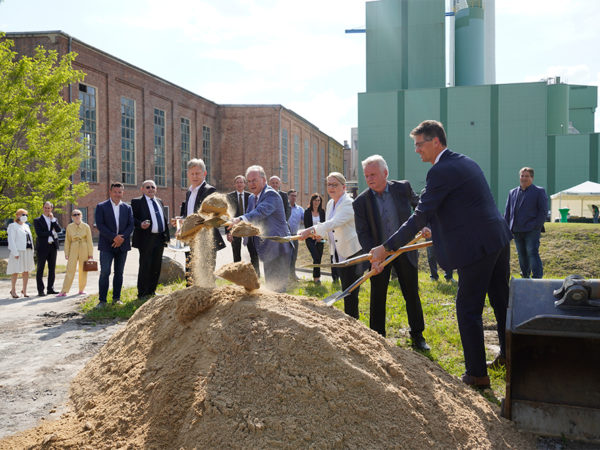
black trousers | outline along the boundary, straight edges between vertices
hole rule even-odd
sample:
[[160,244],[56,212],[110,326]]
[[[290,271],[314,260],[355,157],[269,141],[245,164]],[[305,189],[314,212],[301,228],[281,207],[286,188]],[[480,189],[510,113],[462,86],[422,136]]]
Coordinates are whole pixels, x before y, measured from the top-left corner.
[[387,292],[390,276],[392,265],[398,275],[398,279],[406,305],[408,319],[411,335],[422,333],[424,329],[424,321],[422,308],[418,291],[418,268],[412,265],[405,255],[401,255],[392,262],[386,266],[381,273],[371,278],[370,319],[370,328],[382,335],[386,336],[385,326],[386,322],[386,308]]
[[[321,242],[310,238],[305,241],[309,251],[312,257],[313,264],[321,264],[322,256],[323,254],[324,244]],[[313,267],[313,279],[320,278],[320,267]]]
[[158,234],[150,234],[145,240],[143,248],[139,248],[139,265],[137,283],[138,297],[150,295],[155,295],[156,288],[160,276],[164,246],[162,235]]
[[45,288],[43,280],[43,274],[46,263],[48,264],[48,272],[47,287],[48,291],[54,291],[55,270],[57,254],[57,250],[54,246],[50,246],[46,252],[42,253],[38,252],[37,255],[36,280],[37,288],[39,294],[43,293]]
[[[250,256],[251,262],[256,272],[258,277],[260,277],[260,271],[259,258],[254,245],[253,241],[249,239],[248,242],[247,248]],[[233,237],[232,243],[231,243],[233,255],[233,261],[238,262],[242,260],[241,255],[242,241],[242,237]]]
[[458,288],[456,304],[457,317],[465,361],[466,371],[468,375],[480,377],[487,374],[482,316],[485,300],[487,294],[497,322],[497,330],[502,355],[506,355],[505,340],[506,318],[509,294],[510,260],[510,248],[508,244],[502,249],[487,256],[466,267],[458,269]]
[[[361,264],[344,267],[336,269],[340,279],[342,290],[344,290],[362,276],[364,266]],[[360,286],[344,298],[344,310],[346,314],[357,319],[359,318],[359,311],[358,307],[359,303],[359,298]],[[350,256],[351,257],[361,254],[361,250],[355,254]]]

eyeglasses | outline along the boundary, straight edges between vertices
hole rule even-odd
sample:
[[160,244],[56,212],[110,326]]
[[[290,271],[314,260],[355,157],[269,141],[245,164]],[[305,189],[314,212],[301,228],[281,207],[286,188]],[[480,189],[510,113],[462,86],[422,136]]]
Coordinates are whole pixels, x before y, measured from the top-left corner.
[[148,185],[150,186],[145,186],[145,189],[156,189],[156,187],[154,186]]
[[327,183],[327,187],[330,188],[335,188],[341,185],[338,183]]
[[74,217],[79,216],[82,214],[78,213],[75,213],[71,215]]
[[415,142],[415,148],[420,148],[427,142],[432,141],[432,138],[427,138],[422,141],[419,142]]

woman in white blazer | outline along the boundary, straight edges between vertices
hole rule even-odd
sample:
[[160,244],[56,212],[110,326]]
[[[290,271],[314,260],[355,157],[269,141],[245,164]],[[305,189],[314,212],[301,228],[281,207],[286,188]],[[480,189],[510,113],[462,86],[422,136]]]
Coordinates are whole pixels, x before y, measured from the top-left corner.
[[[335,263],[357,255],[361,252],[361,247],[356,233],[352,203],[353,199],[346,191],[346,179],[340,172],[331,172],[327,178],[327,192],[331,198],[328,203],[326,209],[325,221],[304,230],[301,234],[303,240],[311,236],[327,237],[329,241],[330,252]],[[339,270],[342,289],[345,289],[361,276],[362,264],[341,268]],[[359,315],[358,306],[359,287],[344,299],[344,307],[345,313],[357,319]]]
[[33,239],[28,223],[27,225],[28,214],[25,209],[20,209],[16,212],[14,222],[9,225],[7,230],[8,238],[8,247],[10,252],[7,267],[6,273],[11,275],[11,295],[14,299],[19,297],[16,292],[16,283],[19,273],[23,273],[23,286],[22,293],[24,297],[28,297],[27,292],[27,285],[30,271],[34,269],[33,246]]

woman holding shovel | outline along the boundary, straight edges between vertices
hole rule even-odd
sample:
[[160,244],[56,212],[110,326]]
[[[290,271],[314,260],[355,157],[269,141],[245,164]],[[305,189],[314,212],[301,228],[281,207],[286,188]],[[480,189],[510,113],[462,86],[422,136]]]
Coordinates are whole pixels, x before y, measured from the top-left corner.
[[[301,234],[301,239],[324,237],[328,237],[330,248],[330,253],[333,257],[335,263],[342,261],[359,254],[362,250],[356,232],[354,220],[354,212],[352,206],[353,199],[346,191],[346,179],[340,172],[331,172],[327,178],[327,192],[331,198],[326,207],[325,221],[319,223],[304,230]],[[340,278],[343,291],[361,276],[362,264],[339,268]],[[345,313],[357,319],[359,315],[358,306],[358,296],[360,288],[357,288],[344,299],[344,307]]]

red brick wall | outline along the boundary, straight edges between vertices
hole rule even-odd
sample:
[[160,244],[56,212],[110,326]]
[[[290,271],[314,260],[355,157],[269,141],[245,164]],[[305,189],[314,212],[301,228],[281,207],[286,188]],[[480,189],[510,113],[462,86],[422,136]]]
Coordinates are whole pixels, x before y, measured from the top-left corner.
[[[191,121],[190,157],[202,157],[202,130],[204,125],[211,129],[211,154],[209,182],[222,192],[231,192],[234,176],[245,173],[246,168],[254,164],[263,165],[268,177],[278,175],[283,179],[280,167],[280,128],[288,129],[288,183],[282,183],[282,191],[294,187],[299,192],[298,203],[305,207],[313,190],[313,143],[317,142],[319,151],[325,150],[325,176],[328,172],[328,136],[306,120],[280,105],[219,105],[73,39],[70,46],[78,55],[73,66],[86,74],[83,84],[96,88],[96,104],[97,160],[98,178],[96,183],[90,183],[91,192],[78,201],[77,208],[88,208],[88,219],[92,224],[94,209],[97,203],[108,198],[108,189],[112,181],[121,181],[121,96],[135,101],[136,175],[135,184],[126,186],[124,199],[128,201],[140,195],[139,187],[144,180],[154,178],[154,108],[165,111],[166,167],[167,187],[159,187],[157,194],[169,208],[170,216],[178,214],[187,188],[181,186],[181,142],[180,121],[183,116]],[[8,36],[15,41],[15,50],[24,54],[32,54],[35,47],[40,44],[49,49],[57,49],[62,55],[68,51],[68,35],[24,34]],[[294,186],[294,134],[300,135],[300,186]],[[309,140],[310,167],[304,168],[304,140]],[[75,84],[71,90],[72,100],[78,100],[79,87]],[[304,170],[309,170],[309,189],[304,189]],[[69,205],[61,224],[65,227],[69,219]],[[73,178],[75,183],[81,181],[78,171]],[[64,96],[68,99],[68,88]],[[319,179],[319,190],[323,184]],[[321,160],[319,157],[319,177]]]

